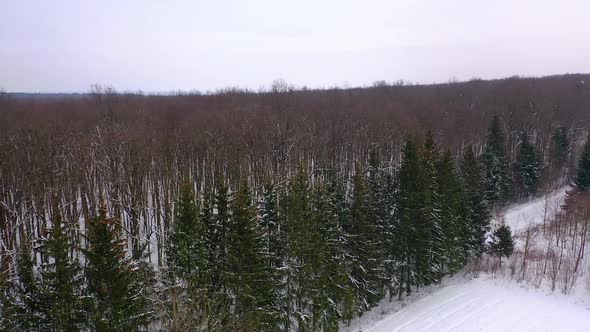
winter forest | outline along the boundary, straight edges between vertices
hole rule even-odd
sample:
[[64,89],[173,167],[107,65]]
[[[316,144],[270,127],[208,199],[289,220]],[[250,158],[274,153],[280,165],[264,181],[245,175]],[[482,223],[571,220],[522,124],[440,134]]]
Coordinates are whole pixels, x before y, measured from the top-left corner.
[[167,95],[119,92],[112,87],[95,85],[85,94],[47,95],[0,93],[0,331],[338,331],[383,301],[400,301],[422,288],[438,284],[446,276],[508,263],[516,248],[511,227],[491,220],[511,203],[531,201],[568,184],[566,203],[560,208],[563,234],[571,234],[576,272],[585,252],[590,216],[590,75],[563,75],[536,78],[518,77],[427,85],[384,81],[362,88],[307,89],[276,80],[270,88],[258,91],[230,88],[208,93],[183,92]]

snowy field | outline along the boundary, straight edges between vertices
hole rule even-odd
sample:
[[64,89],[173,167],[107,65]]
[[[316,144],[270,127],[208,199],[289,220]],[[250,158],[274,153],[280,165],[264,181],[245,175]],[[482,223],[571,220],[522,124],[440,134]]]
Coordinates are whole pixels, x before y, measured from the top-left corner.
[[590,327],[590,306],[582,300],[575,297],[545,294],[537,290],[528,290],[512,283],[501,280],[482,278],[470,280],[458,276],[446,280],[444,286],[397,312],[377,322],[355,327],[349,331],[385,332],[402,331],[588,331]]
[[[467,278],[461,273],[453,277],[445,278],[441,284],[421,289],[401,301],[390,302],[385,300],[377,307],[352,322],[350,326],[341,326],[344,331],[382,332],[405,331],[570,331],[590,331],[590,292],[582,287],[568,296],[542,288],[535,288],[522,283],[502,278],[493,278],[483,273],[476,279]],[[506,209],[503,214],[504,222],[512,228],[515,235],[521,234],[528,227],[541,224],[555,213],[564,201],[566,187],[545,197]],[[501,217],[493,222],[499,224]],[[517,247],[523,244],[516,241]]]

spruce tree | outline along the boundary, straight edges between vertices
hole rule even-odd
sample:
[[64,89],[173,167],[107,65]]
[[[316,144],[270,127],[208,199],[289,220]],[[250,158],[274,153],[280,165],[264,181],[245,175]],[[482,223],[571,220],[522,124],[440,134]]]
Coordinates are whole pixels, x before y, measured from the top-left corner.
[[206,305],[205,301],[208,284],[207,266],[205,242],[205,229],[199,218],[199,209],[190,183],[185,183],[181,189],[179,198],[176,204],[174,222],[168,238],[167,254],[169,271],[171,272],[171,285],[169,291],[173,319],[171,329],[176,330],[198,326],[202,321],[203,309]]
[[390,302],[396,294],[399,286],[399,282],[398,278],[400,266],[398,250],[399,223],[397,211],[398,203],[398,178],[397,174],[385,174],[384,195],[383,203],[385,210],[385,227],[383,231],[385,255],[384,256],[384,266],[386,278],[386,284],[389,294]]
[[[330,301],[334,303],[339,318],[346,322],[350,322],[356,313],[354,298],[353,284],[348,272],[349,270],[348,238],[345,232],[345,228],[350,217],[350,210],[349,205],[346,199],[346,190],[343,177],[338,175],[334,170],[329,170],[324,194],[326,195],[327,204],[324,221],[322,224],[323,241],[327,244],[327,250],[325,260],[326,268],[323,268],[324,276],[328,278],[326,288],[329,293]],[[335,327],[333,320],[337,317],[333,316],[333,307],[330,307],[325,320],[325,330],[333,330]]]
[[219,183],[214,198],[215,202],[216,214],[214,214],[211,230],[211,240],[214,254],[213,279],[213,285],[219,289],[225,292],[225,273],[227,269],[227,254],[226,250],[227,240],[227,229],[229,221],[229,196],[228,187],[223,184],[223,179],[218,179]]
[[461,163],[461,179],[464,190],[464,207],[465,218],[467,222],[467,245],[466,249],[468,257],[479,257],[484,252],[486,235],[489,230],[491,217],[485,198],[483,176],[482,170],[478,160],[473,151],[473,146],[468,146],[465,151]]
[[286,257],[287,264],[286,275],[287,288],[286,292],[288,305],[287,310],[288,315],[294,317],[298,329],[304,329],[311,324],[310,318],[311,314],[310,298],[314,289],[311,283],[314,271],[312,265],[308,263],[309,258],[315,255],[314,242],[315,230],[311,222],[310,189],[307,172],[301,166],[296,175],[290,179],[287,195],[284,199],[284,219],[286,234],[286,246],[287,250]]
[[491,254],[495,256],[500,258],[500,263],[502,257],[509,257],[512,255],[514,248],[514,242],[512,237],[512,233],[509,226],[505,225],[501,225],[499,228],[494,231],[492,237],[492,241],[490,244],[490,250]]
[[420,191],[418,194],[422,196],[421,217],[415,220],[416,237],[417,241],[415,245],[417,286],[426,285],[439,280],[442,275],[442,251],[443,233],[441,213],[440,187],[437,175],[437,164],[439,159],[439,155],[431,132],[427,132],[426,139],[422,150],[420,170],[418,181],[420,182]]
[[35,272],[35,264],[31,252],[31,241],[25,238],[21,240],[17,258],[17,281],[15,287],[15,300],[12,318],[15,320],[14,325],[16,331],[28,331],[41,330],[45,327],[42,323],[46,320],[50,309],[49,304],[45,297],[40,286],[39,276]]
[[417,234],[415,221],[422,219],[423,199],[423,184],[420,182],[421,176],[419,151],[415,139],[409,138],[404,145],[402,160],[398,174],[398,193],[395,230],[394,235],[396,247],[394,251],[397,256],[387,258],[399,262],[397,282],[398,286],[398,295],[400,300],[404,291],[409,295],[411,291],[412,286],[416,285],[416,246],[421,245],[425,245],[422,240],[418,238]]
[[367,180],[368,201],[366,202],[369,207],[368,214],[368,222],[371,223],[375,233],[373,258],[379,263],[378,269],[379,275],[375,276],[381,279],[374,282],[381,282],[382,286],[386,286],[388,282],[385,270],[385,265],[386,251],[385,245],[387,238],[387,219],[389,211],[386,202],[386,178],[381,168],[381,162],[376,151],[372,150],[369,154],[369,164]]
[[552,137],[554,146],[555,146],[554,151],[554,158],[557,162],[558,166],[563,166],[567,162],[569,151],[569,146],[570,144],[568,134],[568,129],[565,127],[559,127],[555,129]]
[[530,141],[526,132],[522,132],[521,137],[520,148],[517,155],[515,168],[519,182],[521,194],[528,196],[533,196],[537,193],[541,171],[541,158],[540,153]]
[[49,309],[43,323],[43,329],[59,331],[78,331],[82,329],[86,320],[82,306],[82,273],[77,260],[70,258],[71,246],[68,236],[68,225],[62,221],[58,199],[55,197],[50,226],[46,237],[40,239],[39,250],[46,262],[40,266],[42,299],[46,301],[46,305]]
[[511,180],[508,163],[508,157],[506,151],[505,136],[499,116],[494,116],[490,124],[488,132],[487,143],[483,157],[484,169],[485,174],[484,179],[486,198],[490,203],[504,203],[509,197],[511,186]]
[[14,314],[15,304],[15,299],[13,291],[13,285],[10,279],[10,273],[7,262],[6,261],[2,262],[7,266],[0,269],[0,332],[8,332],[16,330]]
[[231,328],[236,331],[240,330],[251,331],[275,331],[278,316],[274,307],[274,297],[272,271],[265,259],[264,243],[261,230],[257,222],[255,208],[253,204],[249,187],[245,181],[241,184],[232,201],[231,208],[232,213],[227,229],[228,238],[227,249],[228,268],[226,281],[228,289],[234,298],[233,312],[234,320]]
[[373,307],[384,296],[384,284],[383,279],[385,274],[382,263],[375,258],[381,257],[381,241],[374,221],[370,220],[373,213],[367,203],[370,199],[370,194],[367,187],[367,181],[366,177],[361,170],[357,168],[353,180],[353,189],[350,210],[350,216],[344,230],[348,239],[348,253],[350,261],[350,277],[352,282],[359,314]]
[[106,218],[106,209],[102,208],[99,215],[89,222],[86,238],[88,245],[83,251],[86,257],[87,265],[85,270],[87,285],[87,292],[89,296],[89,323],[92,330],[99,331],[135,331],[145,328],[151,319],[151,314],[148,310],[147,302],[142,293],[143,284],[141,284],[136,267],[126,255],[126,241],[117,237],[116,226],[116,220]]
[[465,245],[468,241],[467,234],[467,220],[465,215],[464,202],[464,195],[451,153],[447,150],[443,155],[438,163],[438,171],[439,197],[438,199],[440,208],[442,236],[441,249],[441,272],[444,273],[448,272],[453,273],[459,270],[465,262],[467,257],[466,249]]
[[288,320],[286,307],[287,307],[285,292],[286,291],[285,278],[285,246],[286,242],[285,235],[285,228],[282,222],[283,220],[279,213],[275,188],[271,183],[264,188],[262,200],[259,204],[259,213],[261,220],[262,235],[264,251],[264,256],[267,266],[270,270],[270,278],[272,282],[271,288],[272,292],[271,301],[274,308],[274,312],[275,316],[268,322],[269,326],[273,326],[280,330],[285,328],[288,324],[285,322]]
[[181,189],[180,196],[175,208],[175,216],[171,231],[168,240],[168,251],[167,249],[168,262],[171,268],[179,277],[191,282],[203,282],[198,277],[204,273],[206,266],[205,248],[204,239],[204,228],[199,219],[199,208],[195,201],[192,187],[187,183]]
[[345,253],[342,240],[341,218],[344,217],[342,209],[342,202],[337,197],[344,198],[335,175],[330,174],[327,183],[320,183],[315,186],[312,201],[312,222],[317,231],[316,246],[317,254],[312,261],[315,279],[313,283],[314,292],[312,298],[313,304],[312,311],[313,317],[311,326],[312,330],[337,331],[340,318],[350,313],[352,309],[346,301],[351,293],[351,284],[346,271],[345,258]]
[[587,140],[585,144],[579,160],[576,174],[574,178],[574,187],[577,192],[586,192],[590,191],[590,133]]

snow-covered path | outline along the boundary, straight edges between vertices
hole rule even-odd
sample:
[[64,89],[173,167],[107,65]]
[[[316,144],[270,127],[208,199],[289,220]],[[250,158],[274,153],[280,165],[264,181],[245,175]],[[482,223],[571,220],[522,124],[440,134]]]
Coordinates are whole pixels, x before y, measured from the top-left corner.
[[544,220],[553,216],[561,207],[564,202],[567,191],[571,189],[569,186],[565,186],[542,197],[525,203],[514,205],[503,212],[503,216],[505,223],[511,227],[512,232],[516,235],[526,230],[527,227],[543,224]]
[[498,281],[486,278],[469,280],[457,276],[449,285],[440,289],[382,320],[371,326],[366,326],[361,330],[374,332],[413,331],[567,331],[590,331],[590,307],[572,297],[552,295],[545,295],[537,290],[528,290],[509,283],[502,284]]

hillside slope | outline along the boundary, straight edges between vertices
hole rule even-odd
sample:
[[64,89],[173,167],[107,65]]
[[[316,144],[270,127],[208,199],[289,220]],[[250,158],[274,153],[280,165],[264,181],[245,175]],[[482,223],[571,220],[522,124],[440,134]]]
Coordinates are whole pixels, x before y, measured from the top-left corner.
[[[590,296],[585,289],[568,296],[552,292],[542,287],[538,289],[527,284],[483,274],[478,278],[472,279],[460,274],[443,280],[442,284],[420,290],[402,301],[389,302],[385,300],[380,306],[351,323],[350,327],[342,327],[346,331],[368,331],[379,332],[404,331],[588,331],[590,324]],[[512,206],[504,211],[502,220],[513,229],[516,236],[520,235],[526,228],[541,224],[558,210],[565,197],[566,188],[562,188],[540,199]],[[517,248],[524,244],[517,238],[516,244]]]
[[536,290],[528,290],[509,283],[487,278],[468,280],[460,276],[447,280],[448,284],[430,295],[370,326],[362,327],[358,330],[375,332],[412,331],[586,331],[590,325],[590,305],[577,298],[555,295],[546,295]]

